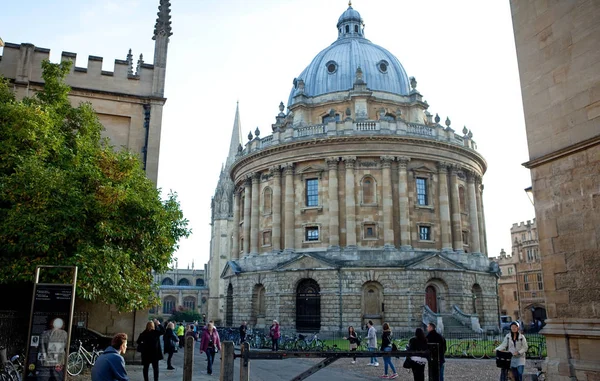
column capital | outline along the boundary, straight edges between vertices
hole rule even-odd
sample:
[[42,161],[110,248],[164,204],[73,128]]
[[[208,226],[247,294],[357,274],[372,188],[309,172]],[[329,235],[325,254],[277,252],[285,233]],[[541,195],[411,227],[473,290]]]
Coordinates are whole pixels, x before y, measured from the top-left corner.
[[281,166],[283,169],[283,173],[286,175],[293,175],[295,166],[294,163],[286,163]]
[[258,184],[260,181],[261,177],[261,173],[259,172],[256,172],[252,173],[252,184]]
[[281,176],[281,167],[278,165],[274,166],[269,167],[269,174],[276,178],[282,177]]
[[456,164],[449,164],[448,167],[448,169],[450,173],[452,176],[456,176],[458,173],[462,168],[460,165]]
[[248,173],[250,174],[246,174],[244,178],[244,187],[248,187],[251,186],[252,182],[253,175],[255,175],[252,173]]
[[436,163],[439,173],[448,173],[449,169],[449,163],[441,161],[440,161]]
[[327,165],[329,170],[336,170],[338,165],[339,159],[338,157],[330,157],[325,159]]
[[389,168],[391,167],[391,163],[393,162],[395,158],[393,156],[389,156],[385,155],[387,156],[381,156],[380,159],[382,163],[383,168]]
[[349,169],[354,169],[354,168],[356,161],[356,156],[345,156],[347,157],[343,157],[342,159],[345,163],[346,168]]
[[403,156],[399,156],[398,155],[397,160],[399,164],[399,168],[407,168],[408,163],[412,160],[408,157]]
[[467,180],[468,183],[472,183],[479,182],[481,177],[479,175],[476,171],[470,170],[464,170]]

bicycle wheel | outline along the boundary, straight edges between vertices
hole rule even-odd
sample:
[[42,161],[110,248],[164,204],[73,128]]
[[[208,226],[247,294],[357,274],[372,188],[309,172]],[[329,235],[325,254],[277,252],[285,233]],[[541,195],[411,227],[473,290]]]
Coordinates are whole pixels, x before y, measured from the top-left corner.
[[481,343],[479,343],[476,341],[471,344],[470,348],[471,356],[476,359],[483,359],[485,356],[486,350],[486,346]]
[[446,356],[449,357],[460,357],[462,354],[460,346],[460,344],[453,344],[447,349]]
[[20,377],[21,378],[19,373],[11,363],[6,363],[5,366],[4,373],[7,375],[9,380],[14,381],[20,381]]
[[540,359],[541,358],[540,351],[539,347],[536,345],[534,344],[529,346],[527,351],[526,356],[528,358]]
[[69,354],[69,355],[67,363],[67,373],[72,376],[76,376],[80,374],[83,369],[84,365],[84,361],[82,357],[78,352],[76,352]]

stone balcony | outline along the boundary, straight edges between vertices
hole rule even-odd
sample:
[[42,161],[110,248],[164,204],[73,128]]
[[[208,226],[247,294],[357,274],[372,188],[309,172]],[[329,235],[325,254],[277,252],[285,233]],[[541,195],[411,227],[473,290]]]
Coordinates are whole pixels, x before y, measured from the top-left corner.
[[273,133],[263,138],[249,134],[249,141],[243,149],[238,153],[238,157],[278,145],[305,140],[310,140],[333,137],[350,136],[391,136],[406,137],[430,140],[462,147],[471,150],[476,150],[477,146],[472,137],[472,133],[465,128],[463,130],[463,135],[457,134],[453,129],[436,124],[428,125],[398,120],[372,120],[354,121],[348,118],[344,121],[333,120],[327,123],[313,125],[299,124],[292,126],[280,124],[273,124]]

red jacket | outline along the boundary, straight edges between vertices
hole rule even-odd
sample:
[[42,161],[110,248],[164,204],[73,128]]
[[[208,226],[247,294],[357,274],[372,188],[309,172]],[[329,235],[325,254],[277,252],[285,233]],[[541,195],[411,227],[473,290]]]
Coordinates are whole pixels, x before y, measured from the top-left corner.
[[275,324],[271,326],[270,331],[270,336],[275,339],[279,339],[280,337],[280,328],[278,324]]
[[[207,350],[209,342],[211,339],[211,335],[210,335],[208,330],[204,330],[202,335],[200,348],[200,352],[204,352]],[[221,351],[221,347],[220,338],[218,333],[216,329],[213,328],[212,334],[212,338],[215,348],[219,351]]]

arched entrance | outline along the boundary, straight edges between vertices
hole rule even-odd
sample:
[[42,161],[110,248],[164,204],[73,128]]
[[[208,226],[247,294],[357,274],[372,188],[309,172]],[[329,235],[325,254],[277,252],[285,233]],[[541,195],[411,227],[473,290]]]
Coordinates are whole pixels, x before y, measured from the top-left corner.
[[367,282],[363,284],[362,297],[362,325],[366,326],[366,324],[370,319],[377,326],[383,324],[383,287],[378,282]]
[[480,323],[484,322],[484,305],[482,289],[479,284],[474,284],[472,288],[473,308],[473,313],[478,315]]
[[317,282],[312,279],[304,279],[299,284],[297,288],[296,305],[296,330],[300,332],[313,332],[320,331],[320,288]]
[[225,318],[226,322],[225,321],[226,326],[230,327],[233,326],[233,287],[231,283],[230,283],[227,290],[226,303],[226,314]]
[[437,291],[435,287],[431,285],[430,285],[426,287],[425,294],[425,303],[434,313],[438,313],[437,296]]

